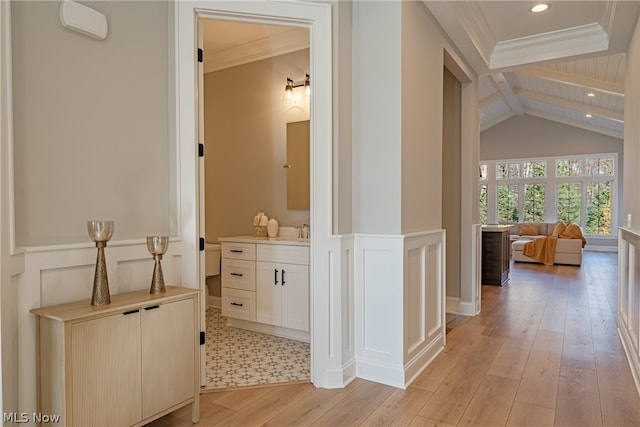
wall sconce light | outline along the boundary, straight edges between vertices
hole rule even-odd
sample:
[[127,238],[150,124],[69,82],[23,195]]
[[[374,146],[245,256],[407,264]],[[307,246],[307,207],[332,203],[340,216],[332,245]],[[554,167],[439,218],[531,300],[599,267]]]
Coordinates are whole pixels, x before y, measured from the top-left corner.
[[291,78],[287,77],[285,88],[285,91],[287,99],[292,98],[293,94],[293,89],[297,87],[304,87],[306,95],[310,95],[311,90],[310,85],[310,76],[307,72],[304,81],[294,82]]

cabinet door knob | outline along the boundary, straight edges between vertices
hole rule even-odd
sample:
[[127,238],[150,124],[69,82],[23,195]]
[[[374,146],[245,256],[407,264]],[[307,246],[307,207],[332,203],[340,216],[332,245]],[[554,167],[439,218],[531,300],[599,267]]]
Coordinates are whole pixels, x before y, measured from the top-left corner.
[[278,276],[278,270],[276,269],[274,269],[274,285],[277,285],[278,283],[277,274]]
[[139,311],[138,309],[134,309],[136,310],[132,310],[121,313],[124,315],[128,315],[138,313]]
[[285,271],[283,268],[282,273],[282,286],[286,285],[285,284]]

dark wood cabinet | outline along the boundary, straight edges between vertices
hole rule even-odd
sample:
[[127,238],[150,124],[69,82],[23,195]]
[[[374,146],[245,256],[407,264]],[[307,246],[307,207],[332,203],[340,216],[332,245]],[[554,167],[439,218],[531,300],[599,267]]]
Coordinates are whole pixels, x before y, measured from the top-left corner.
[[489,226],[483,227],[482,234],[482,284],[489,285],[504,285],[509,279],[510,257],[510,226]]

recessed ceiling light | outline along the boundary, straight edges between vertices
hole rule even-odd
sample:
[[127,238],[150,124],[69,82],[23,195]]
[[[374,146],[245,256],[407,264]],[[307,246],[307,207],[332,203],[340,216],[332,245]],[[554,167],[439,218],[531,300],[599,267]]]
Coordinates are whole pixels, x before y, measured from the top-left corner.
[[586,94],[588,95],[586,96],[591,97],[595,97],[595,93],[591,92],[590,92]]
[[592,116],[592,115],[588,113],[584,116],[587,118],[591,118]]
[[548,4],[544,3],[540,3],[531,7],[529,10],[530,11],[534,13],[538,13],[546,11],[550,6]]

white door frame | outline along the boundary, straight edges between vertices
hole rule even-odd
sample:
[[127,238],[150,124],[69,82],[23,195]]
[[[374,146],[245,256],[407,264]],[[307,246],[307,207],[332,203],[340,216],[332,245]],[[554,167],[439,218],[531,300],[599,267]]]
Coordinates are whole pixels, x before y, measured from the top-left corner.
[[182,281],[205,290],[203,264],[198,250],[201,233],[200,190],[200,162],[197,154],[198,134],[198,74],[197,63],[198,19],[207,18],[307,27],[310,32],[310,73],[313,77],[314,94],[310,99],[311,143],[311,233],[310,286],[311,380],[317,387],[337,387],[341,384],[330,384],[328,371],[333,370],[340,364],[341,354],[336,354],[335,349],[340,347],[340,333],[332,334],[334,330],[342,328],[332,318],[330,303],[331,292],[330,261],[332,225],[332,88],[331,5],[322,3],[263,2],[206,1],[176,1],[176,57],[177,65],[176,80],[178,124],[177,129],[179,164],[180,208],[180,224],[185,248],[182,259]]

